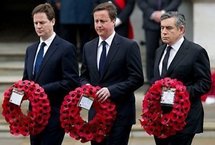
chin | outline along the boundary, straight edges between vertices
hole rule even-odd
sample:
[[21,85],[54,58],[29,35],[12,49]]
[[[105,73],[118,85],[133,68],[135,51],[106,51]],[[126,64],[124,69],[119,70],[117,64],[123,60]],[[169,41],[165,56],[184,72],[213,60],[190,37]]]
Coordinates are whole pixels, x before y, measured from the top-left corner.
[[102,31],[96,30],[98,31],[96,31],[98,35],[102,35]]
[[43,36],[42,33],[37,33],[38,36],[41,37]]
[[163,44],[164,43],[168,43],[169,41],[166,39],[162,39]]

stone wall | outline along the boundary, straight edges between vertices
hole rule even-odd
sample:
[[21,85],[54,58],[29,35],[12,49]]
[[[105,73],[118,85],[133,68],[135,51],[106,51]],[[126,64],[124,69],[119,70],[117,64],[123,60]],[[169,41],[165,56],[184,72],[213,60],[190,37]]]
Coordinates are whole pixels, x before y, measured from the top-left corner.
[[211,64],[211,68],[214,69],[215,67],[215,0],[192,0],[193,2],[193,41],[199,44],[207,50]]

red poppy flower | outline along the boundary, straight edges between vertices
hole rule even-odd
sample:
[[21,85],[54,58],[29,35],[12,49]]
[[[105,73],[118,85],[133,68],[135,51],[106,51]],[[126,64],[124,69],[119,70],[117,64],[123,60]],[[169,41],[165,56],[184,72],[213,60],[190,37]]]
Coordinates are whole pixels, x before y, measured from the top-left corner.
[[[189,95],[185,87],[182,82],[178,81],[175,79],[168,78],[164,78],[155,82],[149,89],[144,97],[143,103],[142,106],[142,117],[140,120],[140,122],[142,126],[148,134],[153,135],[159,138],[166,138],[177,133],[177,131],[179,131],[183,129],[186,124],[185,120],[188,114],[190,108]],[[175,90],[174,103],[172,107],[172,110],[168,113],[163,113],[160,103],[161,96],[162,94],[162,89],[164,88],[174,88]]]
[[[65,96],[60,111],[60,117],[61,125],[64,129],[66,133],[69,133],[70,137],[71,137],[83,143],[85,142],[92,141],[101,142],[104,138],[109,132],[116,117],[116,106],[109,100],[107,100],[103,103],[101,103],[97,102],[96,93],[100,88],[89,85],[85,85],[83,86],[75,89],[74,91],[70,91],[69,94]],[[81,116],[79,112],[83,109],[77,105],[79,103],[82,96],[83,94],[85,97],[89,97],[94,99],[94,101],[92,107],[96,110],[96,114],[93,119],[88,122],[84,121]]]
[[[22,81],[21,80],[16,82],[9,88],[4,92],[4,98],[2,106],[3,109],[2,114],[5,118],[5,119],[10,125],[9,124],[11,134],[16,135],[21,135],[25,136],[30,135],[35,135],[39,133],[44,129],[48,122],[48,120],[50,116],[50,112],[51,110],[48,98],[44,91],[42,87],[32,81],[30,81],[26,80]],[[21,106],[22,104],[19,106],[9,102],[10,97],[13,90],[13,88],[15,88],[20,91],[24,91],[24,96],[22,99],[21,103],[26,100],[30,101],[31,106],[31,110],[29,110],[26,116],[23,112],[22,114]]]

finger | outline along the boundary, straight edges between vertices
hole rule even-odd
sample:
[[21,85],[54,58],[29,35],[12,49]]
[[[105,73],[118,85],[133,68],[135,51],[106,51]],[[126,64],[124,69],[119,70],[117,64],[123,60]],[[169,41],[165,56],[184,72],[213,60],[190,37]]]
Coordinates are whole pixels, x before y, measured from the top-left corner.
[[107,100],[108,96],[107,92],[106,94],[102,94],[99,99],[99,102],[103,102]]
[[108,97],[106,96],[102,96],[104,97],[100,98],[99,102],[101,103],[105,102]]

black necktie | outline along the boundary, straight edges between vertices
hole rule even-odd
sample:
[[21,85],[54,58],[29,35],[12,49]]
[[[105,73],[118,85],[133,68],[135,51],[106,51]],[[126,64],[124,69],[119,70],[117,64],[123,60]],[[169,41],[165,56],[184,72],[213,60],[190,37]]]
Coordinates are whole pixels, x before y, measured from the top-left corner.
[[168,59],[169,59],[170,51],[172,47],[170,45],[169,47],[168,45],[167,50],[162,63],[162,71],[161,76],[162,76],[166,75],[167,71]]
[[45,44],[46,46],[45,42],[42,42],[40,46],[40,49],[37,55],[37,56],[34,69],[34,75],[36,75],[40,68],[40,66],[42,62],[43,58],[44,50]]
[[102,52],[100,57],[99,66],[99,70],[100,74],[102,74],[104,70],[104,67],[106,59],[106,42],[104,41],[102,41],[101,45],[102,43]]

